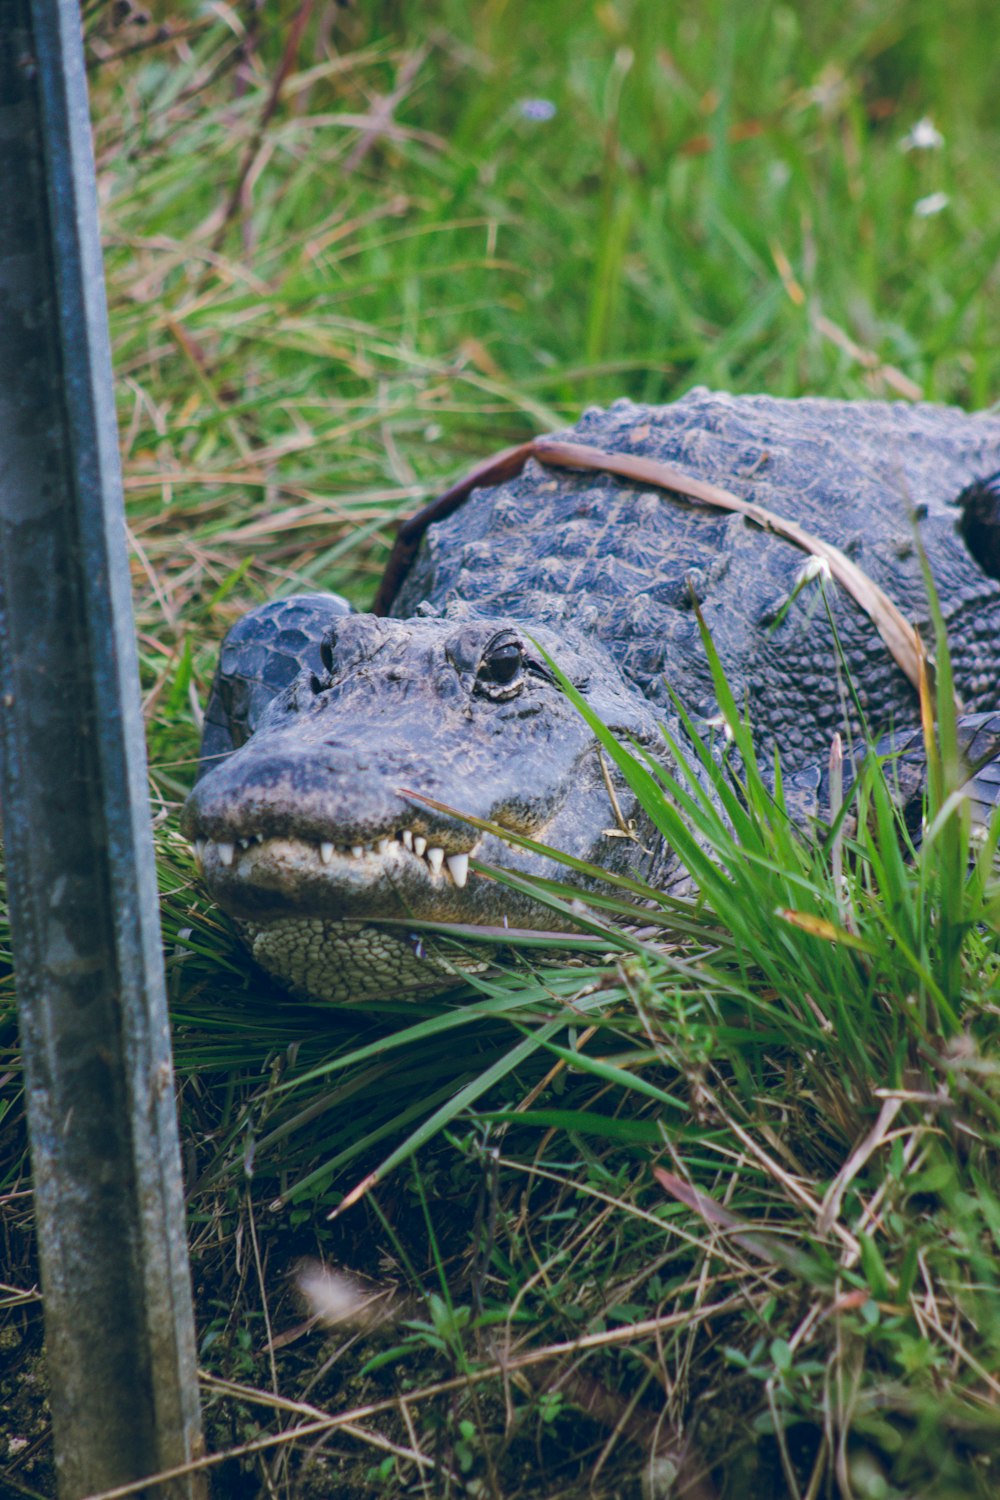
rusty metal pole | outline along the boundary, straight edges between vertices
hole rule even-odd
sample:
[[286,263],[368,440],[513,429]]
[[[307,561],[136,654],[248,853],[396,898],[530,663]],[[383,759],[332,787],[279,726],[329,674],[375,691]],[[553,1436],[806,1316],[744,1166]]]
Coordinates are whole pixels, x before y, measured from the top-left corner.
[[[25,1073],[57,1469],[61,1500],[72,1500],[190,1462],[201,1450],[193,1322],[137,669],[79,8],[75,0],[0,0],[0,784]],[[191,1474],[144,1492],[188,1500],[202,1493]]]

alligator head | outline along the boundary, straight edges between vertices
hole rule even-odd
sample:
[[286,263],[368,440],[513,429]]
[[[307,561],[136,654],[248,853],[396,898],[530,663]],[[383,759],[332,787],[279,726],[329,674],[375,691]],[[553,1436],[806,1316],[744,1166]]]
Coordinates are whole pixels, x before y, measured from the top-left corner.
[[202,776],[185,807],[182,827],[198,848],[208,889],[239,926],[257,961],[296,993],[323,998],[358,1001],[412,990],[446,988],[454,968],[405,926],[409,922],[469,923],[491,927],[552,928],[559,925],[552,910],[470,866],[470,860],[556,879],[574,879],[564,865],[518,847],[420,799],[424,798],[614,871],[662,877],[666,861],[661,844],[544,661],[549,654],[608,726],[666,758],[660,724],[599,644],[508,620],[421,618],[399,620],[352,614],[339,619],[323,636],[315,671],[307,666],[267,704],[250,739]]

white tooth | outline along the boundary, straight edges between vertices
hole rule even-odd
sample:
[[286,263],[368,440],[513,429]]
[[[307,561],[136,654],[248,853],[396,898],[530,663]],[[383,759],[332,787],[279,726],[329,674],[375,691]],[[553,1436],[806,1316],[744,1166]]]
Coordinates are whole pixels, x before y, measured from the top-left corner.
[[413,850],[417,856],[422,856],[427,847],[427,840],[421,836],[416,836],[413,841]]
[[365,852],[364,846],[360,845],[351,846],[351,852],[354,858],[358,859],[362,858]]
[[222,864],[227,867],[232,865],[235,851],[233,842],[228,842],[220,841],[217,845],[218,856]]
[[245,837],[240,837],[238,842],[242,850],[246,850],[250,846],[251,840]]
[[375,846],[375,850],[378,855],[384,855],[389,846],[389,840],[384,838],[377,841]]
[[203,861],[206,845],[205,839],[196,839],[193,846],[196,858],[200,861]]
[[412,851],[414,843],[412,832],[408,829],[403,830],[401,835],[403,844],[408,850]]
[[443,849],[439,847],[432,847],[427,852],[427,861],[432,873],[436,875],[440,873],[443,867],[445,857]]
[[468,854],[460,853],[447,857],[447,864],[452,878],[456,887],[460,889],[466,885],[468,873]]
[[322,841],[319,846],[320,857],[323,864],[328,865],[332,862],[334,854],[334,846],[332,842],[326,841]]

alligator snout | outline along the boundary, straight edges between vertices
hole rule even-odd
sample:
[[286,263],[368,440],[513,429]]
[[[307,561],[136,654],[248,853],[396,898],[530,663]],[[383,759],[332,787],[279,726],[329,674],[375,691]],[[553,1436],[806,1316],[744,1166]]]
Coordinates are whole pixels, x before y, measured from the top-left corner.
[[[412,804],[402,795],[403,783],[391,766],[374,766],[370,755],[347,747],[268,750],[256,740],[221,764],[198,783],[185,808],[182,826],[190,838],[225,842],[286,836],[340,847],[369,846],[416,825],[425,838],[438,834],[451,847],[469,844],[467,836],[455,837],[460,825],[432,813],[416,819]],[[425,779],[413,765],[400,772],[422,791]],[[428,794],[434,796],[440,789],[434,784]]]
[[478,835],[461,821],[421,805],[402,785],[402,779],[429,787],[430,796],[442,791],[435,778],[417,765],[372,764],[375,757],[365,749],[327,741],[310,749],[268,748],[255,740],[203,778],[186,804],[182,826],[193,842],[207,878],[219,900],[236,915],[288,909],[344,913],[402,915],[426,904],[430,896],[465,890],[469,877],[469,855],[478,847]]

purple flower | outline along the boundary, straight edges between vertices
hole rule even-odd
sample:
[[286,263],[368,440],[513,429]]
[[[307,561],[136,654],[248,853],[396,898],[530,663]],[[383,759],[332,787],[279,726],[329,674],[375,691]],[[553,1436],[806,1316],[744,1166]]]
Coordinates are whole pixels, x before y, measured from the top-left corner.
[[542,98],[528,98],[519,101],[518,110],[522,117],[529,120],[543,122],[552,119],[558,110],[553,101]]

